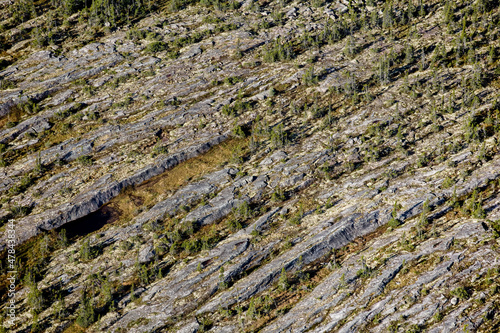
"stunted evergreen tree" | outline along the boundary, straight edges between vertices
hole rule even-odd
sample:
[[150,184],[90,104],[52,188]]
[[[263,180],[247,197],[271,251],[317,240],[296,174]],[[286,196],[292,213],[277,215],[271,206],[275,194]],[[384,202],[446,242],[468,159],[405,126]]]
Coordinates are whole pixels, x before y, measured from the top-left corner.
[[278,281],[278,287],[281,291],[285,291],[289,286],[289,284],[285,268],[283,266],[282,268],[279,280]]
[[41,292],[38,288],[36,283],[33,279],[33,281],[30,281],[29,287],[29,291],[27,300],[30,307],[34,314],[35,313],[39,313],[43,309],[43,305],[44,301],[43,296]]
[[[114,26],[120,23],[128,22],[130,18],[143,16],[153,10],[155,2],[152,0],[51,0],[51,5],[55,8],[61,8],[64,15],[68,16],[82,10],[86,11],[89,24],[93,26],[100,26],[105,25]],[[28,2],[33,0],[15,0],[19,2]]]
[[267,45],[265,49],[263,59],[267,62],[287,61],[293,59],[295,56],[291,43],[283,42],[279,37]]
[[80,305],[78,309],[78,315],[76,320],[77,324],[84,328],[89,327],[95,320],[94,306],[93,306],[91,297],[88,294],[88,292],[85,288],[82,292]]
[[15,22],[19,24],[33,18],[37,16],[33,0],[15,0],[11,7],[11,14]]
[[393,13],[392,4],[391,2],[387,2],[384,9],[383,14],[383,21],[382,25],[384,29],[389,29],[392,27],[393,23]]

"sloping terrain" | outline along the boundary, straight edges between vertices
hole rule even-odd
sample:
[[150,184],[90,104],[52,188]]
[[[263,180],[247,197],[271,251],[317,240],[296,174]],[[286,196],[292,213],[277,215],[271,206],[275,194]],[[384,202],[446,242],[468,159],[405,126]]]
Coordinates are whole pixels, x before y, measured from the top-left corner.
[[[496,1],[392,1],[294,2],[280,1],[210,2],[119,2],[108,8],[107,1],[81,2],[2,2],[0,81],[0,221],[2,261],[5,257],[7,221],[15,222],[19,277],[16,296],[17,317],[14,326],[3,322],[9,332],[421,332],[498,332],[500,328],[500,157],[497,150],[500,130],[499,58],[500,10]],[[4,311],[7,298],[6,268],[2,267],[0,294]],[[114,15],[125,7],[126,19]]]

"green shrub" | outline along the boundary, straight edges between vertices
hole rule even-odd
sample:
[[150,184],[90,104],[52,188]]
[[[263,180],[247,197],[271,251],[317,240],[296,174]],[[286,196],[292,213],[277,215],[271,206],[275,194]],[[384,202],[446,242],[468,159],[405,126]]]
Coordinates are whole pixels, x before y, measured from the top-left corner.
[[17,205],[12,207],[11,206],[10,211],[11,215],[15,218],[17,218],[25,216],[29,214],[31,210],[31,207],[27,206],[20,206]]
[[0,154],[0,167],[6,167],[8,164],[4,157],[3,158],[3,154]]
[[419,168],[427,166],[429,162],[429,158],[424,152],[423,154],[419,156],[417,161],[417,165]]
[[397,212],[401,207],[401,205],[397,203],[397,200],[394,204],[393,209],[391,213],[391,218],[388,223],[388,226],[392,228],[395,228],[401,225],[401,220],[400,222],[397,218]]
[[147,46],[145,49],[146,52],[151,53],[155,53],[163,51],[167,49],[167,44],[164,42],[160,41],[156,41],[147,45]]
[[227,222],[227,226],[230,231],[231,232],[235,232],[242,229],[243,227],[242,225],[237,218],[230,218]]
[[183,249],[184,248],[185,251],[191,254],[193,254],[201,250],[201,245],[200,240],[196,239],[187,239],[189,240],[185,240],[181,245]]
[[252,298],[250,301],[246,314],[247,317],[251,319],[252,319],[256,318],[259,314],[257,310],[256,309],[255,298]]
[[259,30],[263,30],[268,29],[272,27],[273,27],[273,23],[270,22],[266,20],[261,20],[258,24],[258,26]]
[[288,61],[294,59],[295,55],[291,42],[282,42],[280,38],[277,39],[270,43],[264,50],[263,59],[265,62],[269,62]]
[[139,30],[135,28],[131,28],[133,29],[128,30],[126,35],[127,39],[132,39],[130,40],[137,39],[142,39],[146,38],[147,32],[144,30]]
[[451,177],[446,177],[442,184],[442,187],[445,189],[449,188],[455,184],[455,183]]
[[432,317],[435,322],[440,322],[444,317],[443,313],[439,311],[438,311],[432,316],[434,317]]
[[482,205],[482,201],[479,197],[477,189],[475,189],[472,194],[470,200],[469,198],[469,203],[467,208],[471,216],[475,218],[484,218],[486,217],[486,213],[483,208]]
[[285,268],[283,266],[281,272],[280,277],[278,283],[278,289],[282,291],[285,291],[289,286],[289,284]]
[[241,4],[237,1],[231,0],[228,1],[224,0],[200,0],[200,4],[204,6],[213,8],[220,11],[232,10],[236,10],[240,8]]
[[161,144],[156,144],[153,148],[151,153],[151,157],[154,157],[158,155],[167,154],[168,152],[168,148],[165,146],[159,145]]
[[408,239],[407,239],[405,234],[404,231],[399,242],[399,245],[405,250],[409,252],[411,252],[415,250],[415,244],[413,243]]
[[240,77],[227,77],[223,79],[224,84],[231,85],[235,85],[235,84],[240,82],[244,82],[244,79]]
[[244,201],[236,207],[233,208],[233,213],[236,218],[240,219],[245,220],[251,217],[252,213],[252,211],[250,205],[245,201]]
[[179,52],[177,50],[174,50],[167,52],[167,58],[172,59],[177,59],[179,56]]
[[463,287],[458,287],[451,291],[451,294],[462,300],[468,299],[470,296],[467,290]]
[[77,161],[80,165],[85,166],[89,166],[93,164],[93,162],[92,157],[85,155],[81,156],[80,155],[77,159]]
[[91,247],[89,240],[87,240],[89,239],[85,240],[80,248],[80,258],[85,261],[91,260],[95,258],[97,255],[97,251]]
[[211,16],[204,16],[202,22],[205,23],[210,24],[214,24],[223,22],[220,18]]
[[10,8],[11,12],[11,16],[16,23],[21,23],[26,21],[37,16],[33,0],[15,0]]
[[242,147],[239,145],[231,149],[230,163],[239,164],[243,163],[243,159],[244,153]]
[[234,108],[227,104],[222,106],[221,111],[223,115],[228,116],[236,117],[237,116],[237,112]]
[[232,130],[232,134],[236,137],[241,138],[245,138],[246,136],[246,135],[241,126],[237,125]]
[[298,214],[300,213],[296,214],[288,221],[293,225],[299,225],[301,222],[302,218],[302,214]]
[[147,32],[146,39],[153,41],[156,41],[162,37],[155,32],[149,32],[148,34]]
[[16,88],[16,86],[15,82],[12,81],[7,79],[0,79],[0,90],[12,89]]
[[36,282],[35,282],[33,277],[30,277],[28,282],[29,290],[27,297],[27,302],[33,312],[37,314],[41,312],[43,308],[44,300],[42,293],[38,288]]
[[99,113],[97,112],[91,112],[87,113],[87,118],[90,120],[94,121],[99,119]]
[[274,202],[280,202],[285,200],[285,196],[282,189],[281,188],[277,188],[272,194],[271,196],[271,200]]
[[219,288],[222,290],[227,289],[229,285],[228,284],[225,280],[224,273],[224,268],[222,267],[220,268],[219,279]]
[[311,66],[305,72],[302,77],[302,84],[309,86],[315,85],[318,81],[318,75],[317,77],[314,73],[314,68],[315,67]]
[[234,23],[231,23],[227,24],[221,24],[216,27],[214,32],[217,33],[225,32],[235,30],[238,28],[238,25]]
[[60,248],[65,248],[68,244],[68,240],[66,234],[66,230],[64,229],[63,228],[57,236],[57,246]]
[[401,223],[398,219],[394,218],[391,218],[388,223],[388,226],[392,228],[395,228],[402,224]]
[[285,130],[284,132],[283,124],[280,124],[271,129],[270,135],[271,143],[274,148],[279,148],[285,146],[288,142],[288,136],[286,132]]
[[493,231],[493,235],[495,238],[499,238],[500,236],[500,220],[495,220],[497,221],[492,221],[491,220],[490,225]]
[[29,99],[25,102],[20,104],[21,109],[26,113],[29,114],[35,114],[39,112],[40,111],[40,107],[38,105],[34,100],[30,99]]
[[94,306],[93,306],[91,297],[88,294],[87,290],[85,289],[82,291],[80,305],[77,311],[77,317],[76,322],[80,327],[86,328],[90,326],[95,320]]
[[414,324],[408,327],[406,332],[409,333],[418,333],[422,332],[422,328],[417,324]]

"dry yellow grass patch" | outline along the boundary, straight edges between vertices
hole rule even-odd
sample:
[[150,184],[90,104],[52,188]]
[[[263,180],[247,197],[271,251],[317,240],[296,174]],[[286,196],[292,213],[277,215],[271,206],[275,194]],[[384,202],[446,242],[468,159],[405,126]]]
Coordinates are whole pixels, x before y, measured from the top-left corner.
[[63,333],[83,333],[86,331],[78,325],[76,324],[72,324],[63,331]]
[[196,179],[216,170],[224,163],[229,161],[234,147],[248,144],[247,140],[234,138],[220,144],[212,148],[206,153],[182,163],[160,175],[156,176],[142,184],[137,186],[128,188],[112,200],[107,206],[111,209],[119,212],[119,219],[122,221],[128,221],[136,215],[141,207],[149,208],[161,200],[168,194],[173,192],[189,182],[191,180]]

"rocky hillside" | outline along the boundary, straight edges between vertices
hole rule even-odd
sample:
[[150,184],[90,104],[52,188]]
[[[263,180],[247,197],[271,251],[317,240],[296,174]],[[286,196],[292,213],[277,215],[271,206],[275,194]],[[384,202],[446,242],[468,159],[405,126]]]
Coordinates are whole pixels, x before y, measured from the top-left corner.
[[[500,44],[500,9],[494,0],[292,1],[202,1],[17,0],[0,2],[0,244],[2,267],[0,286],[1,332],[500,332]],[[17,245],[16,320],[8,322],[7,228],[15,224]]]

